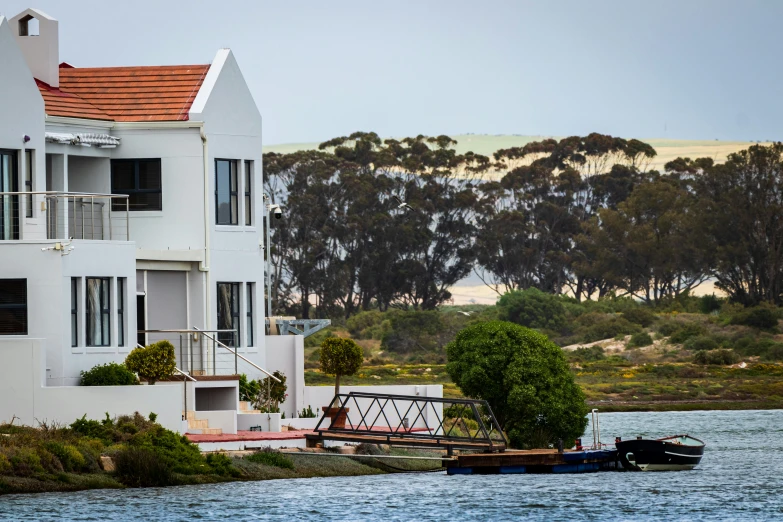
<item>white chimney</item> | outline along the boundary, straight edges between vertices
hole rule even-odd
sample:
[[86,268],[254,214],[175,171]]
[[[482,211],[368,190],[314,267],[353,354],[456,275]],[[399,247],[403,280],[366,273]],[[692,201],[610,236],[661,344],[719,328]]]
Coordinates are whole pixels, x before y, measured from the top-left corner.
[[59,87],[59,44],[58,21],[37,9],[28,9],[9,20],[9,24],[19,46],[34,77],[54,87]]

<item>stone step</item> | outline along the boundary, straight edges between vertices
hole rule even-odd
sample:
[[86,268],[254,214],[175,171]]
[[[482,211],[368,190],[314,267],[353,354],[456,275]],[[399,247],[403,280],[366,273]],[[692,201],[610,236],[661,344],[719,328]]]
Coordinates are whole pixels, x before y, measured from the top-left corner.
[[242,413],[243,412],[251,410],[251,402],[249,401],[240,401],[239,404],[239,409]]
[[205,429],[209,427],[208,420],[206,419],[188,419],[188,429]]

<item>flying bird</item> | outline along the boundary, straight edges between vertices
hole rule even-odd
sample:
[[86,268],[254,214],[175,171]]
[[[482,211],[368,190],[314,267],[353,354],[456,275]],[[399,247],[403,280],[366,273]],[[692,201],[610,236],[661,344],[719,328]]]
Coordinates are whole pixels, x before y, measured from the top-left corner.
[[409,210],[413,210],[413,206],[412,208],[408,203],[402,201],[397,195],[391,197],[397,206],[396,208],[399,210],[403,210],[407,211]]

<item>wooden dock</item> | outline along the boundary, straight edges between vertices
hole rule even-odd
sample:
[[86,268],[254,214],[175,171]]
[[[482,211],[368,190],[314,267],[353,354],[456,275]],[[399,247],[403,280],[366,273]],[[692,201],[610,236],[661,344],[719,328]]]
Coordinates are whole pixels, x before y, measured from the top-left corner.
[[503,474],[536,473],[580,473],[617,470],[622,469],[618,462],[616,450],[567,450],[561,453],[554,449],[544,449],[540,450],[509,450],[499,453],[483,453],[461,454],[456,456],[455,460],[445,461],[448,475],[467,474]]

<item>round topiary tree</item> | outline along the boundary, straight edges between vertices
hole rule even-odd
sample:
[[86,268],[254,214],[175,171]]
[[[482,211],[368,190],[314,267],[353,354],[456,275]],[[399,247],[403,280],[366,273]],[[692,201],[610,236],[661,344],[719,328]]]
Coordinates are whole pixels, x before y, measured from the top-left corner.
[[466,396],[488,401],[502,429],[506,432],[513,447],[522,448],[545,447],[561,439],[568,444],[582,436],[587,424],[585,396],[574,380],[561,349],[544,336],[532,330],[509,322],[491,321],[470,326],[459,332],[454,341],[446,347],[448,357],[447,370],[452,379]]
[[172,376],[175,370],[176,365],[175,348],[168,340],[163,340],[143,348],[139,347],[130,352],[125,361],[125,366],[131,371],[137,373],[139,377],[144,378],[152,385],[158,380]]
[[332,337],[326,339],[321,343],[320,354],[320,367],[322,372],[326,374],[335,376],[335,396],[339,394],[340,380],[341,376],[348,376],[356,374],[361,367],[363,360],[363,349],[351,339],[347,339]]

